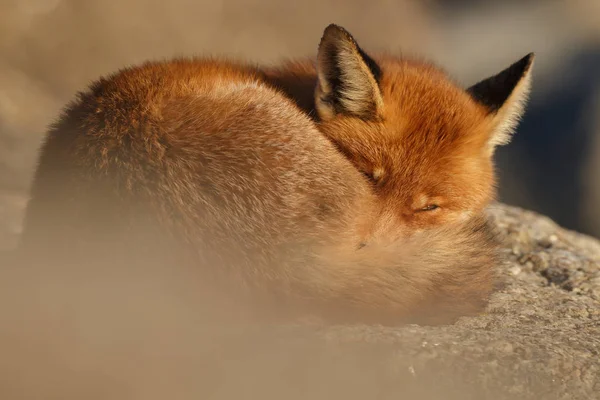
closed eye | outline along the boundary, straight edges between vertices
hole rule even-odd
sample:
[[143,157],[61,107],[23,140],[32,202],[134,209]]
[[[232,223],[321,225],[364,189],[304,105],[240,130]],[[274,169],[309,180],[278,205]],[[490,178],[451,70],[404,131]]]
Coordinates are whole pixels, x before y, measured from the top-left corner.
[[431,211],[435,210],[439,208],[439,206],[435,204],[430,204],[418,210],[418,211],[423,212]]

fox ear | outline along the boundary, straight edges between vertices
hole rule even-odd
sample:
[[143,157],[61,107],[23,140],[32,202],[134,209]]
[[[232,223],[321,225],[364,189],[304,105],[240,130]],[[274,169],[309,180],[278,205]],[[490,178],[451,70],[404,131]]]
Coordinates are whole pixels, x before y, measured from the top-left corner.
[[534,53],[530,53],[501,72],[470,87],[467,91],[477,102],[483,105],[488,109],[492,130],[489,140],[490,152],[494,150],[496,146],[509,143],[514,132],[524,112],[531,85],[531,74],[534,58]]
[[375,119],[380,115],[383,104],[378,82],[381,75],[381,71],[377,63],[366,54],[358,45],[352,36],[343,28],[331,23],[325,30],[319,46],[317,60],[317,69],[318,83],[316,88],[315,97],[316,110],[322,120],[328,120],[339,114],[350,115],[365,119]]

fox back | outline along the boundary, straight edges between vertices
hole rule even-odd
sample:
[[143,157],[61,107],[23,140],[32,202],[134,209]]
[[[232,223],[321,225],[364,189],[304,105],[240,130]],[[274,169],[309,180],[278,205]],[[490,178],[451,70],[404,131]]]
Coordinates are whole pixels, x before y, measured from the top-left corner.
[[[229,245],[228,253],[240,252],[268,257],[270,253],[283,255],[293,244],[301,249],[303,243],[327,241],[331,232],[341,232],[360,219],[369,220],[361,212],[372,197],[359,172],[315,129],[314,124],[290,102],[259,80],[260,74],[251,67],[227,61],[181,59],[146,64],[124,70],[94,83],[88,91],[80,93],[50,130],[43,145],[27,211],[22,247],[35,242],[36,246],[55,241],[47,250],[71,255],[77,244],[125,243],[135,239],[127,229],[144,226],[149,235],[155,223],[181,240],[205,247]],[[58,229],[62,234],[48,237],[49,230]],[[202,237],[195,237],[199,227]]]

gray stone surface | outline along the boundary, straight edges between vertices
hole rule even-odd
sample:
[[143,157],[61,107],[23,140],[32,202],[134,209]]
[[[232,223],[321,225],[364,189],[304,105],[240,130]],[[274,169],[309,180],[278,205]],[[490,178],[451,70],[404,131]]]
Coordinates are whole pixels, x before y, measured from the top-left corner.
[[[163,340],[159,346],[146,336],[140,343],[153,343],[155,347],[123,351],[118,355],[131,354],[132,359],[137,359],[134,389],[120,392],[115,380],[106,380],[102,387],[110,399],[159,399],[162,388],[180,399],[204,398],[217,399],[259,398],[264,399],[572,399],[600,399],[600,241],[561,228],[544,216],[497,203],[488,210],[504,239],[505,265],[501,266],[502,287],[495,293],[484,315],[462,319],[452,326],[391,328],[376,326],[345,326],[327,327],[311,325],[275,327],[220,327],[216,332],[196,325],[188,331],[182,323],[174,341]],[[102,363],[109,350],[90,357],[77,359],[80,366],[97,360],[86,372],[95,371],[87,381],[71,380],[72,375],[63,375],[61,381],[75,385],[112,374],[121,379],[129,380],[130,376],[109,358]],[[90,384],[68,396],[62,390],[60,398],[88,398],[94,385]],[[157,348],[172,355],[167,359],[156,358]],[[43,370],[39,377],[48,373],[43,362],[34,364]],[[181,322],[174,317],[174,326]]]

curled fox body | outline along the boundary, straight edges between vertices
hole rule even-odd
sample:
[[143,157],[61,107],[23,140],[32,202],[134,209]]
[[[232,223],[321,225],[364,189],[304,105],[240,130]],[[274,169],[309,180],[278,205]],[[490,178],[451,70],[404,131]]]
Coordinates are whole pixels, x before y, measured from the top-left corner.
[[[481,211],[493,196],[492,156],[494,147],[506,140],[518,116],[527,89],[531,57],[464,92],[431,66],[389,58],[370,59],[344,29],[332,25],[325,31],[314,70],[304,62],[273,71],[231,61],[208,59],[182,59],[152,62],[122,70],[96,82],[72,102],[49,131],[42,147],[19,249],[45,263],[81,265],[100,262],[108,270],[114,265],[143,274],[153,265],[168,265],[175,275],[184,264],[203,288],[227,287],[230,293],[263,294],[334,318],[391,323],[412,320],[448,321],[480,310],[491,291],[496,253],[495,241]],[[316,123],[302,107],[310,103],[319,114]],[[312,91],[314,102],[303,97]]]

